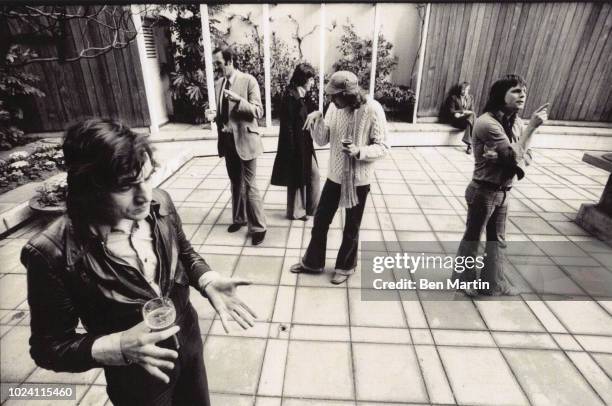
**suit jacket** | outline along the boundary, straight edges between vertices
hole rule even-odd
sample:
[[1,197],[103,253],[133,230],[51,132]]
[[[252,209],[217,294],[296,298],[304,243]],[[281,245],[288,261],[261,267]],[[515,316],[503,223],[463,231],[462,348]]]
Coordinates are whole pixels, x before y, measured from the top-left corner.
[[[263,152],[263,146],[259,132],[257,120],[263,117],[263,108],[261,100],[260,91],[257,81],[253,76],[236,70],[235,75],[234,83],[229,86],[230,90],[236,93],[244,99],[238,102],[229,101],[229,119],[227,125],[232,132],[238,156],[243,160],[250,160],[255,158]],[[219,79],[215,83],[215,88],[218,111],[217,117],[218,139],[218,151],[220,158],[226,154],[227,142],[223,133],[223,125],[221,122],[221,92],[227,79],[224,77]]]

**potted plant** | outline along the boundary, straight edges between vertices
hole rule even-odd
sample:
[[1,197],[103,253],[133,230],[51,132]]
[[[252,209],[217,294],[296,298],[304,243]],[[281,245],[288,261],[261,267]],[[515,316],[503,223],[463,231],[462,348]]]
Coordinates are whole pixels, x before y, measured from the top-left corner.
[[34,211],[51,214],[56,214],[63,213],[66,209],[67,182],[65,177],[51,182],[46,182],[41,186],[37,188],[37,194],[29,201],[29,205]]

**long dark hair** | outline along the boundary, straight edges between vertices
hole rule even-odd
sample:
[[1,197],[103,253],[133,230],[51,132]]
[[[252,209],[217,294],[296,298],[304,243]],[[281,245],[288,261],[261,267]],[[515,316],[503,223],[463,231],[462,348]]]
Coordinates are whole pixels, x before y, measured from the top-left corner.
[[310,78],[314,78],[316,74],[314,68],[308,63],[299,63],[295,68],[289,83],[289,85],[295,87],[302,86],[307,83]]
[[508,90],[516,86],[527,86],[526,82],[520,75],[509,74],[495,82],[490,89],[489,96],[484,111],[491,114],[500,121],[507,135],[512,140],[516,139],[512,129],[517,118],[517,113],[513,113],[509,117],[502,113],[505,106],[505,96]]
[[108,213],[108,197],[109,193],[120,188],[136,179],[148,157],[154,163],[151,142],[146,134],[136,133],[120,122],[108,119],[90,119],[75,124],[67,129],[64,137],[63,148],[67,171],[67,212],[73,223],[80,226],[104,221]]

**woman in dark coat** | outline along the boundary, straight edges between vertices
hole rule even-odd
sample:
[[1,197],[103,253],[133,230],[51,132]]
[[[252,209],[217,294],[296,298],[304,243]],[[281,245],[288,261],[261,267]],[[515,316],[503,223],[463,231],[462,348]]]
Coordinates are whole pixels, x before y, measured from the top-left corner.
[[475,119],[475,115],[472,110],[473,102],[473,97],[469,94],[470,86],[469,82],[464,82],[454,87],[451,91],[445,103],[441,118],[446,122],[457,128],[465,130],[462,140],[467,146],[466,153],[470,155],[471,149],[471,145],[472,131]]
[[309,63],[300,63],[296,67],[282,100],[280,115],[280,129],[277,153],[273,169],[271,183],[278,186],[287,186],[287,218],[292,219],[298,219],[306,221],[308,215],[313,215],[318,203],[320,192],[320,178],[311,135],[307,130],[303,130],[305,119],[309,112],[305,98],[306,93],[311,89],[314,83],[315,71]]

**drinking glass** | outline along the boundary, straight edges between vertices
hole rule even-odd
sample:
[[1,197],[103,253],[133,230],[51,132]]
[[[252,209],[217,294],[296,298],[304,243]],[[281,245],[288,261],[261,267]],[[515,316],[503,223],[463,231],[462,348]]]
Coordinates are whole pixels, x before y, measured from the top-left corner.
[[[160,297],[149,300],[145,303],[142,310],[144,320],[146,325],[153,331],[160,331],[169,328],[175,323],[176,317],[176,311],[173,303],[171,299],[166,297]],[[180,346],[177,336],[174,334],[172,337],[177,350]]]

